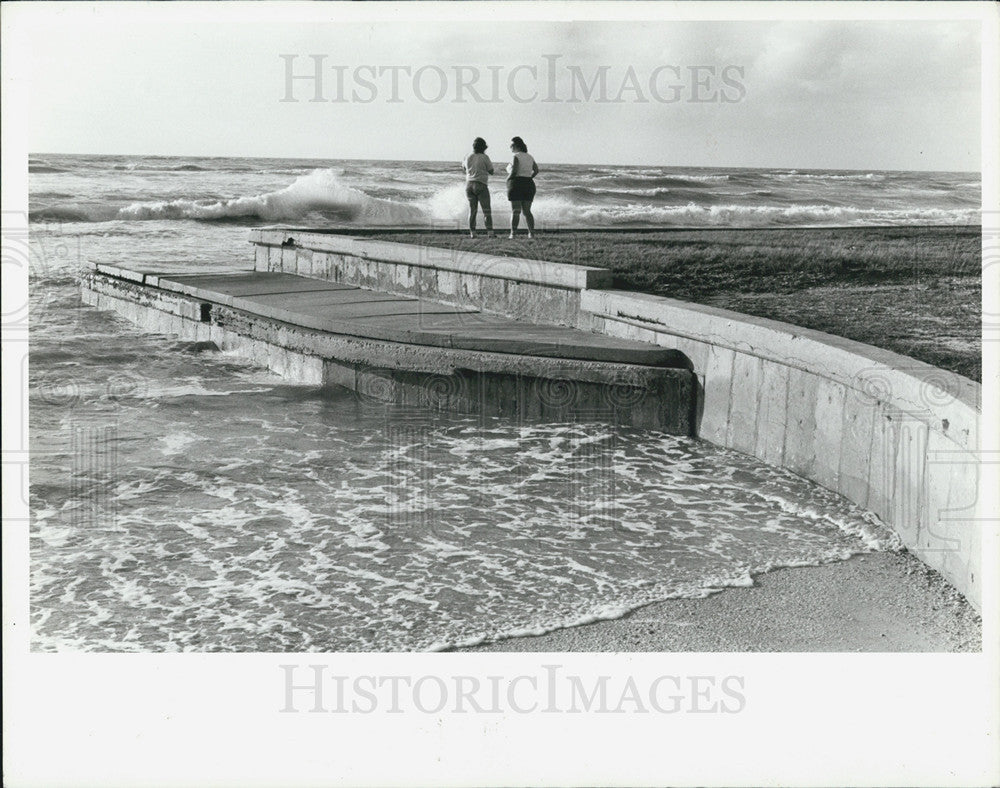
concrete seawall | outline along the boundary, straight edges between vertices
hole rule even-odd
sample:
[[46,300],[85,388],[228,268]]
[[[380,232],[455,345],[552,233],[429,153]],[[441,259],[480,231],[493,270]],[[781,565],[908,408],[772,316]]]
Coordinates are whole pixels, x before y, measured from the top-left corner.
[[563,325],[677,349],[689,359],[698,383],[695,426],[698,437],[785,468],[839,493],[892,526],[912,552],[947,578],[980,610],[982,605],[981,562],[982,513],[978,511],[980,386],[973,381],[898,354],[788,324],[654,296],[610,290],[609,271],[293,230],[252,230],[256,270],[286,272],[421,296],[529,320]]
[[579,323],[581,293],[585,290],[610,286],[612,277],[607,269],[551,263],[510,257],[496,257],[434,247],[379,241],[328,233],[291,230],[261,230],[251,230],[250,239],[255,246],[254,268],[258,271],[291,273],[387,292],[426,298],[531,322],[573,326]]
[[698,381],[696,433],[705,440],[750,454],[821,484],[870,511],[892,527],[913,553],[945,576],[980,610],[982,602],[981,569],[982,522],[978,510],[980,385],[958,375],[888,351],[792,325],[648,295],[610,291],[583,293],[582,310],[593,329],[616,336],[648,341],[682,351],[692,362]]
[[384,293],[285,273],[236,272],[200,275],[148,273],[100,264],[85,278],[83,301],[120,314],[144,328],[194,341],[210,341],[303,384],[341,386],[357,392],[365,402],[420,406],[444,411],[513,417],[525,421],[602,421],[687,435],[693,430],[694,377],[677,351],[563,327],[540,326],[489,317],[408,297],[386,297]]

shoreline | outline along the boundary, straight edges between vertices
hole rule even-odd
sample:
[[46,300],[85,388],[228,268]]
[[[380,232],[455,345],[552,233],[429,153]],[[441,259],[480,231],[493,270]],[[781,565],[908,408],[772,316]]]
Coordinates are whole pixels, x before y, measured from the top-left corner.
[[727,588],[702,598],[681,598],[652,603],[620,617],[557,630],[541,635],[510,638],[452,651],[461,652],[977,652],[982,650],[982,621],[970,604],[940,575],[907,551],[864,553],[842,561],[807,567],[779,568],[754,576],[754,586]]
[[[823,224],[735,226],[725,225],[678,225],[618,224],[611,226],[558,226],[537,229],[537,238],[546,235],[562,235],[583,233],[594,234],[636,234],[710,232],[784,232],[798,230],[928,230],[981,229],[981,223],[972,224],[909,223],[905,224]],[[319,228],[306,225],[301,226],[282,222],[268,224],[255,221],[246,225],[253,228],[307,231],[311,233],[356,236],[365,236],[397,234],[437,236],[451,234],[462,241],[467,239],[468,229],[461,226],[445,229],[423,225],[361,225],[345,224]],[[480,226],[478,238],[485,238],[485,229]]]

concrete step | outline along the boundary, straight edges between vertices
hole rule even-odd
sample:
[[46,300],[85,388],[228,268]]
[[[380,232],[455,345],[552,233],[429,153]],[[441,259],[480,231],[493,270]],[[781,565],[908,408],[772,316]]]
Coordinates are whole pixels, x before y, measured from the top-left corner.
[[209,303],[216,303],[293,325],[345,335],[412,344],[490,352],[667,367],[687,367],[687,361],[678,351],[642,342],[616,338],[568,327],[533,324],[422,298],[414,298],[283,273],[249,271],[223,275],[156,274],[150,275],[132,271],[132,279]]

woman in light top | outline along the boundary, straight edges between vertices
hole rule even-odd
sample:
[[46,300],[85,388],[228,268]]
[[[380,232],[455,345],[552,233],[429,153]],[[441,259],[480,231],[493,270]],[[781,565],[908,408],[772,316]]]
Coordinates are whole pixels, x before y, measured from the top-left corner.
[[511,140],[512,160],[508,166],[507,187],[512,210],[510,238],[514,238],[519,225],[520,215],[523,211],[528,229],[528,238],[533,238],[534,222],[531,207],[536,191],[534,176],[539,172],[535,159],[527,152],[527,148],[521,137],[515,136]]
[[494,166],[485,152],[487,145],[483,138],[477,137],[473,142],[473,153],[469,154],[464,161],[464,167],[466,175],[466,194],[469,205],[469,234],[471,238],[475,237],[477,213],[478,207],[482,206],[486,229],[490,237],[494,237],[491,212],[491,203],[488,182],[489,175],[494,173]]

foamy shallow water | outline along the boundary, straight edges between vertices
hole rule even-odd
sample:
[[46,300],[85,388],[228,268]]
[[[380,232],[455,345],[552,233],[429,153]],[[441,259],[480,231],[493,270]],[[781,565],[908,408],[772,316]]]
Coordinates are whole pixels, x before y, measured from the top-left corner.
[[642,431],[589,424],[521,425],[371,408],[348,393],[328,398],[277,385],[269,391],[237,395],[242,408],[236,413],[229,398],[182,395],[158,406],[171,425],[158,434],[149,428],[142,401],[122,403],[112,439],[118,466],[93,482],[107,487],[106,500],[71,495],[59,480],[89,472],[79,458],[50,453],[33,466],[38,492],[32,538],[32,597],[35,644],[41,649],[294,651],[427,649],[548,629],[625,612],[639,605],[673,596],[700,596],[717,587],[748,584],[750,573],[776,566],[812,564],[894,544],[882,527],[837,497],[792,476],[695,441]]
[[138,333],[114,316],[80,307],[75,340],[56,353],[40,340],[37,351],[48,369],[32,385],[32,467],[31,592],[33,643],[38,650],[166,651],[171,650],[289,651],[426,650],[547,630],[623,613],[651,601],[750,583],[750,574],[777,566],[814,564],[897,545],[885,528],[841,498],[787,473],[694,440],[606,424],[537,424],[436,414],[369,403],[344,390],[326,393],[289,384],[221,352],[202,352],[162,336]]

